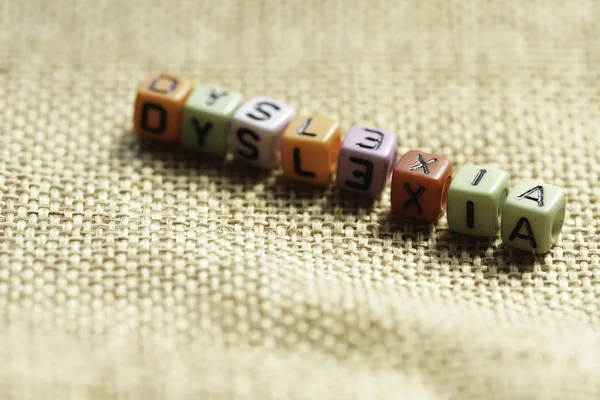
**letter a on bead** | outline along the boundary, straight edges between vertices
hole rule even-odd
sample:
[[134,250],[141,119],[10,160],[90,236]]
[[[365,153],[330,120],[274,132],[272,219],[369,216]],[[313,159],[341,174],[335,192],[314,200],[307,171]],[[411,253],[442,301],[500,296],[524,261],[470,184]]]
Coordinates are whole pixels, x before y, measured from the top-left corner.
[[[523,216],[518,222],[509,237],[509,240],[512,241],[516,238],[527,240],[530,242],[532,248],[537,248],[537,243],[534,236],[530,223],[528,219]],[[526,235],[519,232],[524,225],[527,233]]]
[[[525,198],[526,199],[536,201],[539,207],[543,207],[544,205],[544,190],[542,186],[539,185],[529,190],[518,196],[517,195],[517,200],[521,200]],[[531,196],[531,194],[535,192],[536,193],[536,197]]]

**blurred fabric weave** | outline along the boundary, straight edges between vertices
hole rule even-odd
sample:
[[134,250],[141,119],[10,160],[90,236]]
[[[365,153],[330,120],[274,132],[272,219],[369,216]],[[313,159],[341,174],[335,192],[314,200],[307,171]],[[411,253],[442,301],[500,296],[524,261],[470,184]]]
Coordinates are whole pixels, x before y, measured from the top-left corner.
[[[141,1],[7,0],[0,2],[0,327],[0,391],[2,399],[447,399],[600,399],[600,3],[593,0],[402,1],[382,0]],[[476,239],[450,233],[444,216],[433,227],[390,216],[389,187],[375,203],[337,192],[288,183],[276,171],[270,174],[252,170],[229,159],[221,163],[171,147],[140,143],[131,132],[135,85],[150,70],[159,68],[191,77],[196,83],[217,83],[240,90],[248,96],[263,94],[288,102],[300,112],[339,118],[345,130],[357,122],[397,132],[400,153],[416,148],[446,156],[458,167],[465,163],[496,163],[511,173],[511,184],[520,178],[538,178],[565,188],[569,198],[567,219],[558,243],[548,254],[536,257],[504,246],[498,238]]]

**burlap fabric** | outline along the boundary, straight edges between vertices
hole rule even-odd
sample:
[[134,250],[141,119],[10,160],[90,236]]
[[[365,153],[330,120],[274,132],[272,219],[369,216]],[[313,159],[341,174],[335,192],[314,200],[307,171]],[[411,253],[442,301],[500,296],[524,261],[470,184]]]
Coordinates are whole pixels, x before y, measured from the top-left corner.
[[[326,399],[517,399],[600,399],[600,259],[598,219],[600,215],[600,3],[593,0],[553,1],[384,1],[145,1],[3,0],[0,5],[0,397],[4,399]],[[397,132],[401,151],[417,148],[447,156],[457,167],[465,163],[497,163],[511,173],[513,183],[521,177],[540,178],[567,189],[568,213],[561,238],[551,252],[538,258],[506,247],[497,239],[474,239],[449,232],[445,217],[432,227],[390,216],[389,189],[374,203],[329,190],[290,184],[277,173],[260,173],[229,160],[218,162],[171,147],[142,144],[131,133],[134,90],[140,78],[155,67],[186,75],[196,82],[221,83],[250,95],[265,94],[288,102],[303,113],[317,113],[340,119],[345,129],[358,122]]]

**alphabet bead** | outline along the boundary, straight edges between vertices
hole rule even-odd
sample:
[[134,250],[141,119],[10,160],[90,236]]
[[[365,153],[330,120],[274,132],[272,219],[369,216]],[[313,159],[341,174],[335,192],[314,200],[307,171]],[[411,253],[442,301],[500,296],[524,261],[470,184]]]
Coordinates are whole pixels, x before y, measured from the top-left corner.
[[379,197],[387,182],[396,161],[397,145],[397,138],[395,134],[378,129],[356,125],[348,132],[342,144],[339,156],[336,180],[338,187],[347,191],[373,197]]
[[181,133],[181,142],[183,147],[189,149],[220,157],[224,157],[227,153],[229,145],[231,120],[235,112],[243,102],[243,94],[217,85],[199,85],[192,93],[185,104],[183,115]]
[[464,165],[456,172],[448,189],[447,212],[448,227],[455,232],[477,236],[494,236],[500,229],[500,223],[505,200],[508,194],[509,174],[502,170],[485,166]]
[[527,179],[521,179],[515,185],[509,194],[505,203],[502,219],[501,236],[504,243],[517,248],[541,254],[547,252],[556,241],[564,223],[567,199],[564,190],[556,186],[545,183],[539,180]]
[[134,130],[140,137],[152,140],[168,142],[177,142],[180,137],[181,121],[184,105],[193,88],[192,84],[186,79],[166,72],[154,71],[146,76],[138,87],[134,110]]
[[290,179],[317,185],[328,185],[336,169],[341,142],[341,129],[338,122],[322,116],[297,116],[290,123],[283,134],[281,142],[281,160],[283,175]]
[[295,111],[291,106],[264,96],[251,98],[237,110],[233,117],[231,131],[231,147],[234,157],[248,164],[267,169],[275,168],[279,163],[281,136],[286,127],[295,115]]
[[500,231],[503,242],[511,246],[540,254],[548,251],[558,238],[565,219],[567,198],[563,189],[537,180],[523,179],[508,193],[508,172],[489,166],[464,165],[452,179],[452,165],[447,158],[414,150],[407,152],[395,165],[397,141],[396,135],[379,129],[356,125],[351,128],[342,144],[341,128],[338,122],[322,116],[295,116],[295,111],[291,106],[264,96],[255,97],[243,104],[243,94],[217,85],[201,85],[196,88],[186,79],[166,72],[153,71],[138,86],[134,109],[134,131],[142,138],[167,142],[180,141],[183,147],[222,157],[226,155],[231,141],[231,148],[236,159],[255,166],[273,170],[281,162],[283,174],[287,178],[317,185],[328,185],[337,169],[337,186],[346,191],[373,197],[379,196],[392,173],[391,206],[393,213],[427,222],[434,222],[448,202],[447,218],[450,230],[475,236],[490,236]]
[[448,188],[450,184],[452,168],[451,163],[447,158],[419,151],[411,150],[400,158],[392,173],[391,198],[392,213],[426,222],[435,222],[446,204]]

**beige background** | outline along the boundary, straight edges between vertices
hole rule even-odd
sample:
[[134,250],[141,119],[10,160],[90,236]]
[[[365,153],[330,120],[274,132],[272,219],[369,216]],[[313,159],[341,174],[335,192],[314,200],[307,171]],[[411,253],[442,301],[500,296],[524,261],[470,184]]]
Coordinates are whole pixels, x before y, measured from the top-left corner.
[[[0,389],[4,399],[214,399],[247,398],[431,399],[600,398],[600,251],[599,247],[600,187],[600,3],[592,0],[554,1],[333,1],[133,1],[5,0],[0,3]],[[413,147],[447,156],[457,167],[466,162],[499,164],[511,173],[512,182],[521,177],[539,178],[565,188],[569,197],[568,214],[561,238],[550,253],[538,258],[504,247],[499,239],[475,240],[449,232],[444,217],[434,226],[421,226],[389,216],[389,189],[373,204],[330,190],[289,184],[276,172],[269,175],[165,147],[140,144],[131,133],[134,88],[148,70],[161,67],[200,82],[220,83],[252,95],[265,94],[288,102],[303,113],[317,113],[340,119],[345,129],[358,122],[397,132],[402,153]]]

